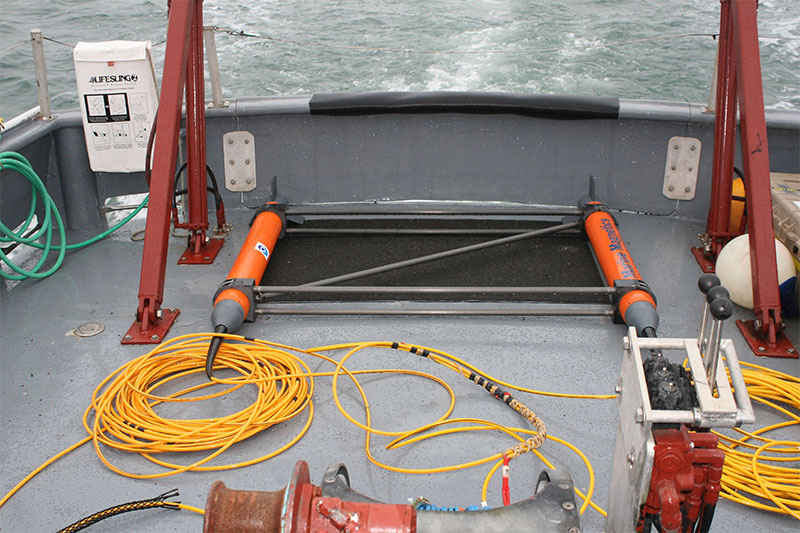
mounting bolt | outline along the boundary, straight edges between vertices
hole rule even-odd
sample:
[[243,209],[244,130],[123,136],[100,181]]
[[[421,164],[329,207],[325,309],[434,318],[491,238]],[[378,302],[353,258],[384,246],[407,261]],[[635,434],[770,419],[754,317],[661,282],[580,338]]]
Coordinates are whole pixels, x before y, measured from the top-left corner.
[[234,143],[233,139],[229,139],[228,142],[229,145],[232,145]]
[[627,336],[623,338],[623,349],[627,351],[628,350],[630,349],[630,340]]
[[246,179],[246,184],[248,184],[248,185],[252,183],[252,180],[250,179]]
[[205,256],[204,259],[205,261],[209,261],[210,260],[210,256]]
[[796,350],[793,348],[791,347],[787,349],[787,352],[792,354],[796,353]]
[[236,164],[235,163],[235,162],[232,158],[230,161],[229,159],[229,164],[232,165]]
[[638,423],[642,423],[644,418],[643,408],[639,407],[636,411],[635,416],[635,421]]
[[157,340],[161,337],[157,334],[153,334],[150,338],[152,339],[150,340]]
[[162,309],[158,309],[156,312],[156,317],[158,318],[162,318],[163,314],[163,310]]
[[181,259],[182,261],[186,261],[188,259],[186,258],[188,257],[185,256],[181,257]]
[[671,170],[675,171],[677,168],[677,166],[676,165],[672,165],[671,168]]
[[567,530],[567,533],[581,533],[580,529],[576,527],[572,527]]
[[765,351],[765,347],[763,346],[759,346],[758,349],[759,352],[763,352]]
[[250,140],[249,142],[249,139],[245,139],[244,142],[245,144],[249,144]]
[[562,508],[567,511],[571,511],[575,509],[575,505],[574,503],[569,501],[566,501],[562,503]]
[[230,182],[231,185],[235,185],[236,184],[236,180],[235,179],[231,179]]
[[692,172],[693,171],[693,167],[689,167],[688,170],[688,172]]
[[690,187],[686,187],[685,190],[686,193],[690,193],[691,192],[691,188]]
[[250,159],[246,159],[245,161],[246,162],[244,163],[249,165],[250,163]]
[[132,336],[128,334],[127,334],[123,336],[123,340],[127,341],[132,340]]
[[622,390],[622,388],[621,384],[617,384],[615,387],[615,392],[617,395],[621,394]]
[[679,146],[680,145],[677,144],[673,145],[673,149],[676,150],[680,149],[679,148]]
[[632,448],[631,450],[627,456],[626,459],[630,469],[631,468],[632,468],[635,463],[636,457],[635,452]]
[[566,483],[561,483],[560,485],[559,483],[559,488],[563,490],[568,490],[570,489],[570,485]]
[[668,189],[670,192],[674,191],[674,186],[670,185],[668,188]]
[[694,145],[693,144],[690,148],[691,151],[696,151],[696,146]]

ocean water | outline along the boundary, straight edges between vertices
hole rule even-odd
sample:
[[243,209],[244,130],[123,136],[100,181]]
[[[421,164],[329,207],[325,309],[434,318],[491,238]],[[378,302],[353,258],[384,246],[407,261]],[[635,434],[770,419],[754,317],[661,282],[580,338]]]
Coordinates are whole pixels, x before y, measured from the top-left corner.
[[[709,36],[684,36],[689,33],[717,33],[719,25],[719,2],[715,0],[367,0],[271,0],[205,0],[205,23],[253,34],[260,38],[215,34],[225,97],[310,94],[317,92],[463,90],[620,96],[625,98],[707,102],[717,42]],[[29,29],[38,27],[52,40],[45,43],[49,88],[55,110],[78,107],[70,47],[77,42],[119,39],[153,41],[157,73],[162,69],[167,20],[166,0],[3,0],[0,21],[0,52],[29,38]],[[800,109],[800,3],[796,0],[761,0],[758,18],[766,105],[771,108]],[[0,53],[0,116],[8,119],[37,104],[30,43]]]

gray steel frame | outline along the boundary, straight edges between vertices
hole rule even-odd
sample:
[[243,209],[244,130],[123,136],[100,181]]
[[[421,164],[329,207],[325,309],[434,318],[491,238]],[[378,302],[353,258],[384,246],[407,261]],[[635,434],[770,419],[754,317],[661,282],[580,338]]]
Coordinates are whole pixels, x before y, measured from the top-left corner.
[[[472,294],[476,293],[499,294],[523,293],[528,294],[613,294],[614,289],[607,287],[389,287],[331,287],[331,285],[436,260],[463,254],[532,237],[544,235],[578,227],[580,222],[574,221],[539,229],[525,231],[505,237],[341,275],[312,282],[299,286],[281,286],[277,287],[257,286],[252,289],[256,298],[255,315],[283,314],[290,315],[408,315],[493,316],[613,316],[613,310],[609,305],[561,304],[534,304],[500,307],[490,302],[467,302],[438,308],[401,306],[377,308],[373,305],[353,304],[342,306],[316,302],[312,305],[290,304],[267,304],[263,301],[281,294],[291,293],[318,294],[401,294],[408,295],[431,294]],[[471,211],[424,210],[428,214],[475,214]],[[393,210],[397,214],[421,213],[419,210]],[[355,212],[342,211],[337,214],[363,214],[369,209]],[[299,215],[297,211],[288,210],[287,215]],[[532,214],[524,210],[514,210],[521,214]]]

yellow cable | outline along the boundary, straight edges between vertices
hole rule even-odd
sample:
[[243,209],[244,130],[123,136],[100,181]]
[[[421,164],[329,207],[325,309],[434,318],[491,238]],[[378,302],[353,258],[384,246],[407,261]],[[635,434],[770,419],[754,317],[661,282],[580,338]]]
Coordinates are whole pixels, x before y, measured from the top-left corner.
[[192,506],[181,503],[176,503],[175,505],[179,508],[185,510],[191,511],[197,513],[201,515],[204,515],[205,513],[204,509],[202,509]]
[[[786,514],[800,520],[800,468],[793,466],[800,462],[800,442],[767,438],[764,434],[780,429],[800,424],[800,416],[796,414],[800,407],[800,379],[794,376],[747,362],[740,362],[743,377],[750,397],[753,402],[761,404],[787,417],[788,421],[773,424],[751,431],[747,431],[737,428],[733,430],[741,436],[736,438],[721,432],[713,431],[720,439],[719,447],[724,451],[725,456],[720,495],[724,498],[751,507],[776,513]],[[767,455],[763,453],[768,450],[778,455]]]
[[[91,440],[99,458],[109,469],[123,476],[140,479],[158,478],[188,471],[209,471],[238,468],[264,461],[285,451],[305,435],[313,419],[314,377],[332,376],[332,390],[336,406],[350,422],[365,431],[365,455],[377,466],[395,472],[423,474],[458,470],[490,462],[503,456],[498,453],[485,458],[449,466],[412,469],[397,467],[380,462],[370,453],[371,434],[399,437],[386,447],[390,449],[434,436],[416,436],[440,425],[475,421],[485,429],[500,430],[522,441],[519,433],[535,435],[536,431],[513,428],[475,419],[449,419],[455,405],[455,393],[444,380],[423,372],[395,369],[349,371],[344,365],[350,356],[366,348],[392,348],[393,342],[367,342],[325,346],[308,350],[235,335],[217,334],[226,338],[215,360],[217,373],[224,369],[234,373],[234,377],[218,378],[169,393],[161,392],[162,388],[174,390],[178,381],[203,373],[208,344],[213,335],[204,333],[180,336],[119,367],[98,385],[82,418],[88,436],[49,459],[20,482],[0,500],[0,507],[26,483],[50,464]],[[446,389],[450,396],[450,405],[437,420],[420,428],[404,431],[387,431],[373,428],[369,401],[356,375],[385,373],[417,376],[434,381]],[[234,444],[274,425],[291,419],[307,409],[308,413],[304,425],[293,438],[272,452],[243,462],[228,464],[208,464]],[[153,408],[166,403],[206,401],[224,396],[245,386],[257,388],[257,397],[251,405],[241,411],[217,418],[173,419],[160,416]],[[521,391],[561,397],[602,398],[606,395],[573,395],[541,392],[512,385],[495,379],[456,357],[437,350],[402,343],[398,348],[406,351],[427,349],[431,360],[466,377],[475,372],[503,386]],[[102,451],[106,448],[137,453],[166,470],[154,473],[128,472],[112,464]],[[340,402],[337,389],[340,376],[348,376],[359,392],[365,414],[365,423],[361,423],[346,411]],[[157,457],[168,452],[209,452],[204,457],[189,464],[178,464]],[[594,474],[588,459],[574,446],[554,437],[548,437],[575,450],[589,468],[590,488],[581,510],[590,505],[602,512],[590,499],[594,485]],[[312,372],[300,354],[319,358],[335,366],[334,372]],[[349,349],[339,362],[318,352]],[[532,450],[547,466],[553,466],[536,450]],[[181,504],[181,508],[202,513],[201,509]],[[468,431],[468,427],[449,431]]]

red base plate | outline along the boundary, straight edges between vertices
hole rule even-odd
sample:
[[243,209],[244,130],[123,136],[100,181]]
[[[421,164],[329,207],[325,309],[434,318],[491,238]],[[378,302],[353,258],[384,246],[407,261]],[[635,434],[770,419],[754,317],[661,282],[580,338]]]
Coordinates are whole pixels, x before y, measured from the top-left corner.
[[798,358],[798,352],[788,338],[783,332],[778,332],[775,346],[769,346],[763,339],[760,334],[755,328],[755,320],[743,321],[737,319],[736,323],[741,333],[755,355],[760,356],[783,358]]
[[180,312],[179,309],[160,309],[163,313],[161,318],[146,331],[141,330],[141,322],[135,321],[133,324],[122,338],[121,344],[158,344],[163,340]]
[[707,256],[703,247],[692,247],[691,251],[704,273],[715,273],[715,262],[711,258]]
[[212,264],[224,243],[224,239],[211,238],[200,251],[199,253],[195,253],[193,249],[187,248],[182,254],[178,261],[178,264]]

